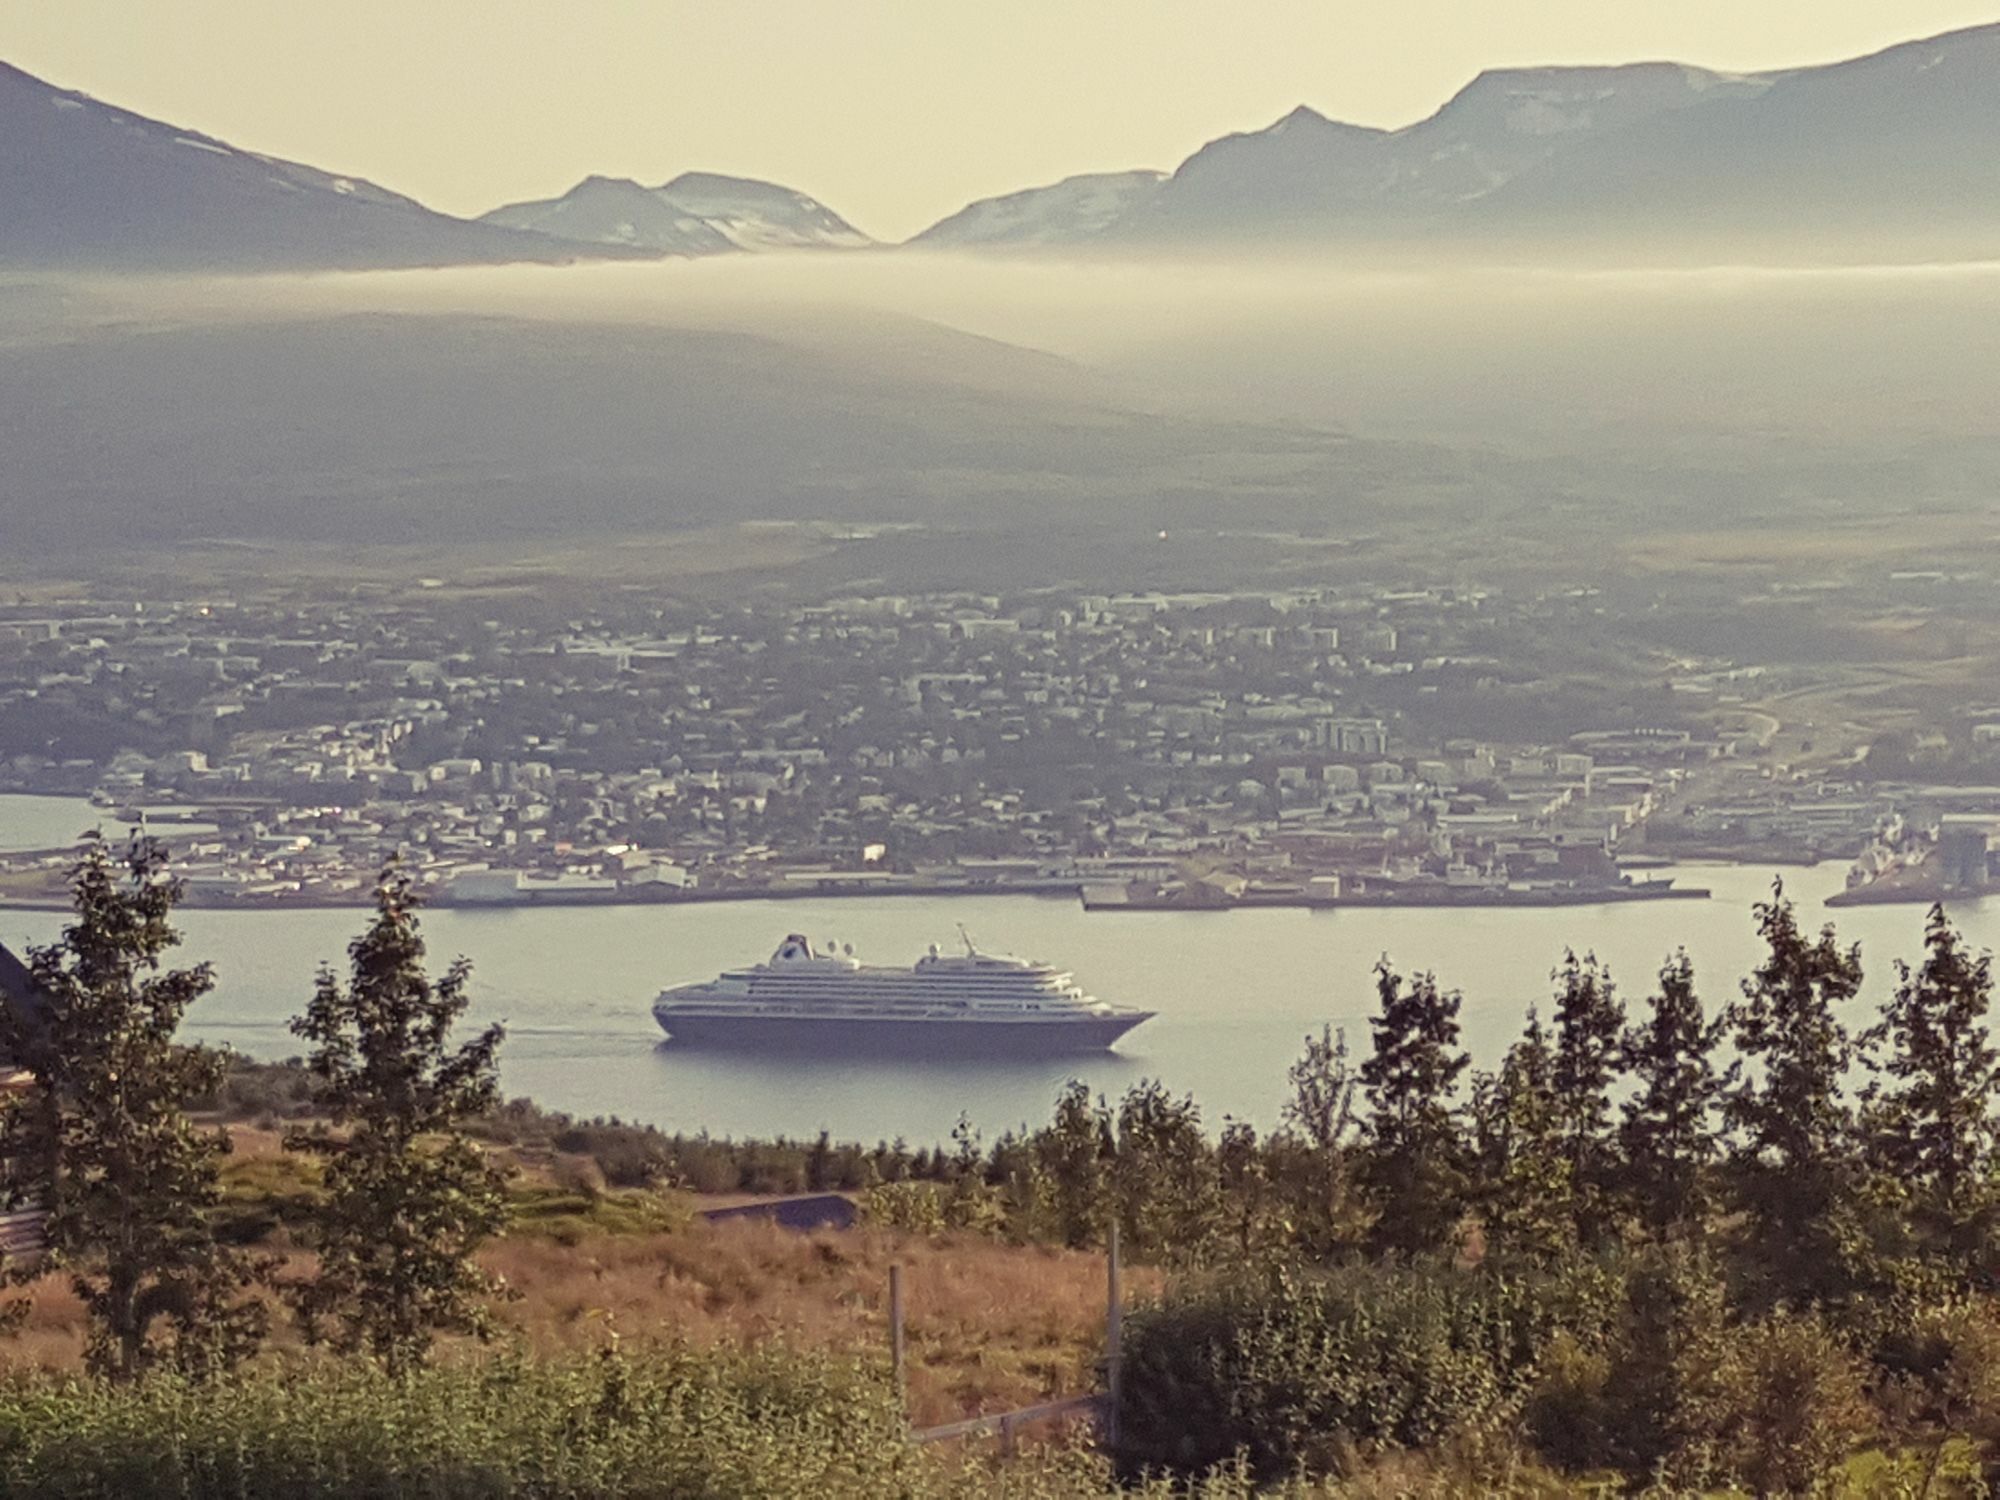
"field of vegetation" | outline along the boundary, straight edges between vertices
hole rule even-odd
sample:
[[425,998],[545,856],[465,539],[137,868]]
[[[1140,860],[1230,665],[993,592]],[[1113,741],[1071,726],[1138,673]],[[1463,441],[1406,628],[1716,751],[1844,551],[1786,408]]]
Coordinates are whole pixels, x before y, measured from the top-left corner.
[[[0,1385],[0,1493],[30,1495],[1183,1495],[1988,1494],[2000,1472],[2000,1054],[1990,1038],[1991,965],[1933,911],[1924,954],[1867,1027],[1848,1028],[1860,957],[1831,931],[1804,931],[1781,890],[1755,910],[1767,956],[1713,1005],[1680,954],[1636,1003],[1589,957],[1568,959],[1498,1070],[1475,1074],[1458,1040],[1459,996],[1382,963],[1366,1055],[1331,1033],[1306,1039],[1279,1130],[1204,1122],[1197,1103],[1145,1082],[1115,1102],[1068,1087],[1044,1128],[987,1142],[962,1127],[948,1148],[719,1141],[552,1114],[494,1094],[498,1031],[454,1039],[470,973],[429,977],[407,890],[391,871],[347,977],[327,973],[295,1026],[307,1053],[292,1065],[253,1064],[179,1045],[178,1016],[209,976],[165,965],[174,892],[142,847],[125,869],[98,848],[76,872],[77,923],[32,962],[46,1005],[8,1011],[1,1040],[39,1079],[0,1115],[17,1200],[48,1207],[49,1258],[2,1268],[20,1289]],[[1054,1434],[1007,1459],[982,1442],[921,1447],[916,1425],[1102,1387],[1103,1249],[1113,1228],[1134,1266],[1114,1428]],[[805,1190],[849,1192],[863,1208],[860,1228],[809,1234],[698,1217],[704,1201]],[[908,1268],[911,1362],[898,1391],[885,1354],[889,1265]]]

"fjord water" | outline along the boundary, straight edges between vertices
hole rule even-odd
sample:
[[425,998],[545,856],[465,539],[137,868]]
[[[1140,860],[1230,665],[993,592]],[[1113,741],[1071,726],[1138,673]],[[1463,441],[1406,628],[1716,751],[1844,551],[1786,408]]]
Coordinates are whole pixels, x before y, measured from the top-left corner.
[[[436,969],[461,952],[473,961],[473,1018],[505,1020],[504,1089],[574,1113],[610,1115],[721,1135],[811,1135],[824,1127],[837,1138],[942,1140],[963,1111],[986,1134],[1046,1119],[1055,1092],[1072,1076],[1114,1096],[1145,1076],[1196,1094],[1212,1127],[1229,1115],[1267,1126],[1277,1121],[1288,1067],[1306,1034],[1330,1023],[1364,1047],[1374,998],[1370,968],[1384,954],[1405,971],[1428,968],[1464,995],[1464,1037],[1479,1064],[1490,1065],[1518,1031],[1527,1004],[1548,1001],[1548,973],[1571,945],[1608,961],[1629,1001],[1642,998],[1664,956],[1685,945],[1709,1005],[1725,1002],[1759,954],[1750,909],[1778,872],[1754,867],[1704,867],[1665,872],[1714,891],[1715,900],[1513,910],[1383,910],[1085,914],[1075,901],[1028,897],[801,900],[663,906],[429,912],[425,925]],[[824,1057],[749,1057],[679,1049],[662,1041],[648,1008],[658,988],[764,958],[787,931],[851,941],[865,960],[905,964],[963,924],[980,944],[1069,966],[1098,997],[1158,1011],[1111,1054],[1034,1061],[969,1059],[948,1064]],[[270,1059],[298,1053],[285,1021],[303,1006],[320,962],[339,962],[365,915],[357,910],[234,911],[185,911],[186,957],[215,963],[218,987],[189,1016],[192,1035]],[[1826,912],[1820,903],[1842,883],[1839,865],[1782,872],[1809,926],[1836,916],[1842,937],[1862,942],[1870,1005],[1893,983],[1892,959],[1918,953],[1923,910],[1906,906]],[[0,908],[0,939],[13,945],[54,935],[61,913]],[[2000,944],[2000,903],[1981,902],[1954,912],[1976,945]]]
[[0,852],[47,849],[70,845],[85,829],[100,827],[106,822],[106,814],[86,801],[73,798],[0,793]]

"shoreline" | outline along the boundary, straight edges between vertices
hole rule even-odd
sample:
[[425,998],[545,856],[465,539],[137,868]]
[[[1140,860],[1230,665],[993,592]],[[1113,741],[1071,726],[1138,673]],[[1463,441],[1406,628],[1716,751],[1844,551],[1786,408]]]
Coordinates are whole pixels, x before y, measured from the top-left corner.
[[1839,891],[1825,901],[1826,906],[1838,908],[1899,905],[1911,906],[1956,905],[1983,900],[2000,895],[2000,888],[1949,890],[1903,886],[1879,889],[1869,885]]
[[[667,896],[595,891],[530,893],[517,900],[456,901],[437,893],[426,898],[426,909],[468,912],[491,912],[580,907],[678,907],[737,902],[872,899],[1025,897],[1080,902],[1085,912],[1181,912],[1218,915],[1237,910],[1296,909],[1316,911],[1459,908],[1537,908],[1627,904],[1641,901],[1711,899],[1707,888],[1670,886],[1658,882],[1630,887],[1523,891],[1467,891],[1448,888],[1325,898],[1312,896],[1255,898],[1214,905],[1152,900],[1093,902],[1077,883],[1057,886],[861,885],[697,892]],[[369,910],[373,903],[369,895],[343,894],[213,899],[189,896],[179,904],[182,910],[266,912],[305,910]],[[0,909],[67,912],[72,906],[67,896],[0,895]]]

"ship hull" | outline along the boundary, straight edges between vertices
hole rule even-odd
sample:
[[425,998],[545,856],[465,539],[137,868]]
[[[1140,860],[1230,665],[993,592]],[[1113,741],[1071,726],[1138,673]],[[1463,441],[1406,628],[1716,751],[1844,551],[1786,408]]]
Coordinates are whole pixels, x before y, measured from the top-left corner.
[[673,1045],[758,1052],[953,1058],[1059,1055],[1105,1051],[1127,1032],[1151,1016],[1145,1012],[1069,1020],[986,1022],[971,1020],[916,1020],[807,1017],[678,1015],[656,1012],[655,1017]]

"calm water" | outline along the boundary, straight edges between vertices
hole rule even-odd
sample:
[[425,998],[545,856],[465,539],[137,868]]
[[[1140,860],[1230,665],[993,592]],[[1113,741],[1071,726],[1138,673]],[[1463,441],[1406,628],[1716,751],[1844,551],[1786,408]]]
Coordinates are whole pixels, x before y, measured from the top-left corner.
[[[108,837],[122,837],[130,827],[108,810],[99,808],[82,799],[11,794],[0,794],[0,852],[51,849],[71,844],[89,829],[99,829]],[[212,832],[215,825],[206,823],[158,824],[155,831],[170,839],[176,833]]]
[[100,826],[106,816],[103,811],[80,799],[6,794],[0,794],[0,851],[54,848],[72,842],[88,829]]
[[[1045,1117],[1056,1090],[1072,1075],[1112,1094],[1148,1075],[1198,1096],[1212,1124],[1226,1114],[1271,1124],[1283,1099],[1285,1071],[1306,1033],[1330,1023],[1364,1043],[1373,999],[1370,968],[1383,953],[1404,969],[1429,968],[1464,994],[1465,1039],[1481,1063],[1492,1061],[1518,1030],[1525,1005],[1548,994],[1548,974],[1568,946],[1597,951],[1636,1000],[1673,947],[1687,946],[1710,1004],[1726,997],[1759,954],[1748,908],[1770,889],[1771,869],[1709,867],[1667,872],[1715,891],[1714,901],[1506,911],[1383,910],[1085,914],[1074,901],[1027,897],[803,900],[693,906],[430,912],[425,926],[437,967],[461,952],[474,962],[474,1015],[508,1022],[504,1086],[554,1107],[724,1134],[809,1134],[825,1127],[841,1138],[940,1140],[964,1110],[987,1133]],[[658,988],[766,956],[788,930],[844,939],[870,961],[907,963],[962,921],[983,946],[1060,962],[1098,996],[1159,1011],[1110,1055],[1056,1061],[894,1065],[826,1059],[748,1059],[679,1051],[663,1043],[647,1009]],[[215,962],[219,987],[190,1014],[193,1034],[269,1058],[296,1051],[284,1023],[307,999],[317,964],[340,958],[363,913],[186,911],[187,955]],[[1890,958],[1913,955],[1921,943],[1921,908],[1879,906],[1836,913],[1843,936],[1862,941],[1873,997],[1891,981]],[[1810,923],[1844,875],[1838,864],[1785,873]],[[58,913],[0,908],[0,940],[13,945],[54,935]],[[1976,943],[2000,947],[2000,902],[1975,902],[1954,913]]]

